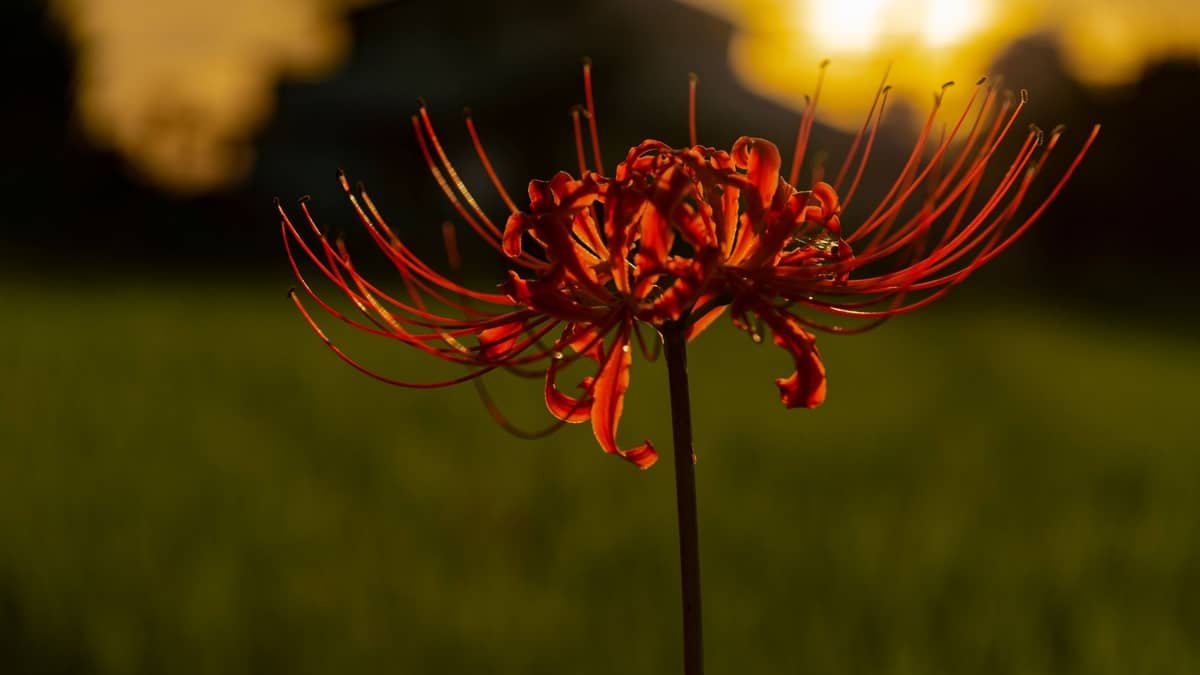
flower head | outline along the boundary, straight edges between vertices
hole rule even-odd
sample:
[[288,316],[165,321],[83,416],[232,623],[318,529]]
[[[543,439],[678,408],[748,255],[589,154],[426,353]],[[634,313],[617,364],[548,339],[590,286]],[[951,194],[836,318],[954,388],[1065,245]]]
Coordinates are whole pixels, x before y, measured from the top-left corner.
[[[284,243],[301,287],[325,312],[365,332],[388,337],[469,369],[465,375],[440,382],[407,382],[367,370],[330,341],[296,293],[291,296],[311,327],[339,357],[374,378],[403,387],[431,388],[475,380],[499,368],[543,378],[547,410],[562,424],[590,421],[601,448],[646,468],[658,458],[651,442],[621,449],[616,437],[630,375],[633,342],[648,356],[658,343],[642,330],[684,325],[691,340],[728,308],[734,324],[761,342],[764,327],[794,361],[794,372],[776,380],[786,407],[816,407],[826,398],[825,369],[810,331],[857,332],[932,302],[1007,247],[1032,224],[1064,184],[1097,134],[1095,129],[1044,200],[1023,216],[1019,207],[1061,134],[1031,129],[997,182],[985,181],[985,172],[1025,102],[985,88],[981,79],[964,112],[937,144],[929,143],[940,95],[908,159],[884,198],[848,231],[841,218],[860,184],[888,98],[883,85],[842,166],[828,182],[818,174],[806,190],[795,187],[813,123],[812,107],[803,115],[787,179],[778,147],[765,139],[740,137],[728,152],[696,143],[694,76],[689,91],[689,146],[678,149],[652,139],[632,147],[610,176],[603,169],[588,63],[584,65],[586,107],[572,109],[579,177],[564,172],[528,183],[528,206],[520,209],[496,176],[468,113],[466,125],[480,161],[510,213],[503,229],[487,216],[448,160],[423,104],[411,122],[431,174],[464,223],[513,265],[496,293],[469,289],[415,256],[383,218],[364,189],[353,190],[343,174],[339,180],[366,231],[397,269],[407,291],[403,298],[387,294],[358,273],[344,244],[327,240],[302,200],[301,210],[312,236],[306,238],[281,207]],[[305,280],[298,261],[303,256],[342,291],[363,318],[349,316],[323,300]],[[559,388],[562,369],[576,362],[588,364],[590,373],[573,392]],[[459,267],[455,229],[449,222],[443,229],[452,269]],[[820,314],[858,321],[855,325],[821,322]],[[481,388],[490,412],[508,428],[507,422]],[[588,162],[583,121],[592,147]]]

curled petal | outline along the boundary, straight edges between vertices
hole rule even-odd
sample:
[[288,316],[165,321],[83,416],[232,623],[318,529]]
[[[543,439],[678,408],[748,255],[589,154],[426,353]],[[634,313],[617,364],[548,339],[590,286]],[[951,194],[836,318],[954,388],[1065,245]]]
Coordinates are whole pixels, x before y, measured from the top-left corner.
[[621,450],[617,445],[616,434],[623,407],[623,399],[629,385],[632,356],[630,348],[628,328],[623,328],[617,335],[604,361],[594,384],[591,418],[594,435],[606,453],[618,455],[641,468],[648,468],[657,461],[657,452],[649,441],[628,450]]
[[530,200],[530,210],[535,213],[552,211],[558,202],[557,196],[553,191],[551,182],[547,181],[534,179],[529,182],[528,189],[528,193]]
[[500,360],[511,353],[524,328],[524,322],[518,321],[479,330],[478,336],[480,345],[480,351],[484,358],[491,361]]
[[[583,379],[579,386],[585,393],[579,398],[572,397],[559,390],[556,385],[557,372],[567,363],[559,352],[553,358],[546,372],[545,397],[548,409],[555,418],[568,423],[577,423],[586,421],[590,418],[593,401],[592,389],[595,378],[590,376]],[[570,349],[584,358],[590,359],[599,364],[603,361],[602,335],[595,325],[578,323],[569,325],[558,342],[561,347]]]
[[786,378],[777,378],[776,383],[780,390],[781,400],[787,408],[815,408],[824,401],[826,393],[825,369],[815,344],[815,337],[805,331],[795,317],[770,307],[759,307],[754,310],[772,329],[774,343],[790,352],[795,362],[795,371]]
[[591,415],[591,410],[593,403],[592,397],[586,393],[591,386],[593,378],[585,378],[580,387],[586,391],[584,395],[578,398],[569,396],[558,389],[555,382],[558,370],[562,367],[562,359],[554,359],[546,371],[545,390],[545,399],[548,410],[558,420],[569,423],[580,423],[588,420]]
[[770,205],[780,182],[779,170],[782,162],[778,148],[771,142],[761,138],[741,137],[734,144],[732,154],[735,164],[747,169],[747,179],[753,184],[756,199],[750,197],[747,201],[747,210],[753,213],[762,211]]
[[676,278],[653,303],[649,312],[640,317],[653,322],[678,319],[695,305],[695,297],[702,287],[709,268],[715,261],[713,250],[697,252],[695,260],[674,256],[668,260],[667,271]]
[[511,258],[516,258],[522,255],[522,235],[533,227],[536,222],[536,218],[526,213],[518,212],[512,214],[507,221],[503,234],[502,243],[503,252]]

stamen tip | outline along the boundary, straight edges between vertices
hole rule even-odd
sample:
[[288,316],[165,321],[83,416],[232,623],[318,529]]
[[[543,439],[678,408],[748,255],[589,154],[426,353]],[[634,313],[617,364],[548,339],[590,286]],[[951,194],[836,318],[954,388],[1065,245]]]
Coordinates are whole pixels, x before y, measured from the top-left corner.
[[689,72],[688,75],[689,82],[695,83],[699,81],[699,77],[697,73],[693,72]]
[[592,59],[588,56],[584,55],[581,59],[582,64],[585,68],[589,68],[592,64]]
[[976,87],[982,85],[986,83],[988,79],[988,75],[987,77],[986,75],[979,78],[976,83]]
[[419,109],[424,110],[427,106],[426,100],[423,97],[419,96],[416,99]]
[[1045,134],[1041,127],[1034,123],[1030,123],[1028,128],[1030,133],[1035,135],[1035,139],[1034,141],[1035,145],[1040,147],[1043,143]]
[[943,91],[955,85],[955,81],[950,80],[952,81],[947,81],[942,84],[940,88]]
[[280,197],[276,196],[273,199],[273,204],[276,209],[282,208],[281,207],[281,202]]
[[290,287],[287,292],[287,296],[289,299],[293,299],[296,295],[296,291],[295,287]]
[[1020,91],[1020,99],[1022,103],[1027,103],[1029,99],[1029,94],[1027,89],[1022,88]]
[[472,109],[468,106],[464,106],[463,111],[463,117],[466,119],[470,119],[472,115]]
[[311,195],[305,194],[297,200],[300,205],[305,205],[312,199]]
[[819,64],[819,68],[823,69],[827,67],[830,63],[830,59],[828,58],[824,58]]

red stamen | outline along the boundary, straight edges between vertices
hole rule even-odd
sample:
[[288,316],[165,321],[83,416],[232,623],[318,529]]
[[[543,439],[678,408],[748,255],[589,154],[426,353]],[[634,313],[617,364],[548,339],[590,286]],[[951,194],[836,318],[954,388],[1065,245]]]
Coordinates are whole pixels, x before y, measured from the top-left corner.
[[520,211],[499,179],[487,154],[484,149],[478,134],[469,108],[464,110],[465,123],[477,154],[490,180],[511,214]]
[[815,112],[819,99],[827,66],[830,60],[826,59],[819,64],[819,68],[817,81],[813,96],[802,114],[788,180],[788,183],[794,186],[798,182],[801,163],[804,157],[812,126],[815,119]]
[[697,136],[696,113],[696,95],[699,76],[695,73],[689,73],[688,102],[688,116],[689,146],[693,147],[698,145]]
[[604,170],[601,155],[592,87],[591,70],[591,59],[585,58],[583,62],[583,73],[589,130],[591,138],[593,154],[597,173],[604,174]]

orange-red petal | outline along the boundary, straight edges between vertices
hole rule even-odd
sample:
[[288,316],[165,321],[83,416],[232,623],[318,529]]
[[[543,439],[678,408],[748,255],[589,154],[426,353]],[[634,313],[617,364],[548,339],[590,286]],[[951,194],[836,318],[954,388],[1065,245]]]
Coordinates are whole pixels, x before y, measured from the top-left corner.
[[754,195],[747,195],[747,211],[755,214],[769,207],[780,182],[779,170],[782,162],[778,148],[771,142],[761,138],[741,137],[734,144],[732,154],[735,165],[746,168],[748,181],[754,185]]
[[755,308],[756,312],[772,330],[774,343],[791,353],[795,363],[795,371],[787,377],[776,379],[776,385],[780,388],[781,400],[787,408],[815,408],[824,401],[826,393],[826,379],[825,370],[815,343],[815,337],[804,330],[796,319],[787,313],[770,308]]
[[642,468],[647,468],[657,461],[657,452],[649,441],[628,450],[618,448],[616,434],[623,408],[624,395],[629,386],[632,357],[629,342],[629,329],[625,327],[619,331],[607,354],[594,384],[591,418],[594,434],[604,451],[610,454],[616,454]]
[[586,378],[580,387],[585,390],[585,394],[579,398],[571,397],[558,389],[555,382],[558,370],[562,367],[560,359],[554,359],[546,371],[545,386],[545,399],[548,410],[558,420],[569,423],[580,423],[588,420],[591,415],[593,400],[586,392],[591,383],[591,378]]
[[500,360],[509,354],[513,349],[524,328],[523,320],[480,330],[478,336],[480,347],[480,352],[486,360]]

